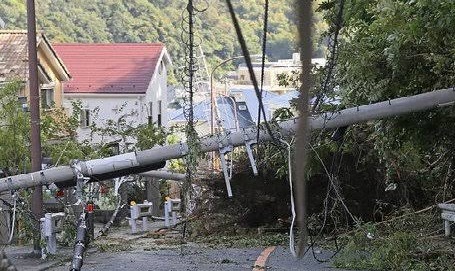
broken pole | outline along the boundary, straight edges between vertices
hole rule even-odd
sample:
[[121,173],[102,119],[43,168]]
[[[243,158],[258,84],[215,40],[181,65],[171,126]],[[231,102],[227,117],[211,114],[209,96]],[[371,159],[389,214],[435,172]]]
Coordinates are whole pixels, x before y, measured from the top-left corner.
[[[51,168],[32,173],[13,176],[0,179],[0,192],[14,190],[55,183],[59,185],[74,185],[78,173],[95,181],[100,181],[143,172],[164,167],[165,161],[182,157],[187,154],[188,148],[186,143],[181,142],[176,144],[155,147],[147,150],[122,154],[110,157],[86,161],[78,161],[70,166],[63,166]],[[309,129],[329,129],[347,126],[353,124],[416,112],[446,106],[453,105],[455,101],[455,90],[451,88],[432,91],[408,97],[404,97],[382,102],[345,109],[337,112],[327,113],[309,117]],[[220,146],[231,146],[236,147],[245,145],[246,137],[256,137],[256,127],[252,127],[230,134],[229,138],[214,135],[201,139],[201,152],[209,152],[219,150]],[[294,135],[297,128],[298,119],[292,119],[278,123],[276,128],[284,138]],[[260,129],[258,139],[262,142],[271,141],[272,138],[265,129]]]
[[[42,168],[41,158],[40,123],[40,96],[38,76],[37,43],[35,9],[35,0],[27,0],[27,25],[28,29],[27,33],[28,41],[28,73],[30,105],[31,127],[31,168],[32,172],[40,171]],[[42,186],[40,185],[36,185],[33,190],[31,208],[36,221],[35,226],[39,229],[39,223],[40,219],[43,215],[43,201]],[[40,238],[39,231],[35,229],[33,241],[35,253],[40,254]]]

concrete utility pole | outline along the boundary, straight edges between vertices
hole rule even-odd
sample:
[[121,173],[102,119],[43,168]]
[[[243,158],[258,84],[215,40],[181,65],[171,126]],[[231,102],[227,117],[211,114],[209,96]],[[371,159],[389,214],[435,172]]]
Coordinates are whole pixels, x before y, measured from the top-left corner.
[[139,174],[139,176],[155,178],[156,179],[173,180],[178,181],[182,181],[186,180],[186,174],[179,173],[167,171],[155,170],[151,170],[153,171],[144,172]]
[[[93,181],[100,181],[113,178],[147,171],[164,167],[165,161],[182,157],[186,155],[189,149],[185,142],[164,146],[158,146],[147,150],[122,154],[110,157],[86,161],[80,161],[70,166],[61,166],[27,174],[23,174],[0,179],[0,192],[14,190],[55,183],[59,185],[73,186],[79,173]],[[338,111],[309,117],[309,129],[328,129],[347,126],[352,124],[415,112],[451,105],[455,103],[455,89],[443,89],[413,96],[400,98],[368,105],[359,106]],[[214,135],[201,139],[201,152],[207,152],[216,151],[223,147],[228,146],[236,147],[244,145],[246,141],[252,138],[256,138],[257,130],[253,127],[232,133],[227,137]],[[298,119],[291,119],[278,124],[277,128],[283,137],[288,137],[294,135],[297,128]],[[273,140],[264,128],[259,131],[259,140],[263,142]]]
[[299,100],[299,111],[302,117],[299,122],[296,140],[296,160],[300,163],[296,167],[296,176],[295,187],[296,197],[295,197],[297,217],[297,222],[301,230],[301,235],[298,244],[297,252],[292,248],[291,250],[294,255],[300,257],[304,254],[308,236],[307,227],[307,191],[306,178],[307,150],[309,135],[309,124],[307,116],[309,111],[309,94],[311,87],[311,67],[312,45],[312,35],[311,31],[312,19],[312,1],[308,0],[301,1],[296,1],[296,8],[298,16],[298,27],[300,50],[300,58],[302,65],[301,83],[300,90],[301,94]]
[[[34,0],[27,0],[27,23],[28,29],[27,33],[28,39],[28,65],[30,102],[31,122],[31,168],[33,172],[39,171],[42,169],[41,160],[40,124],[40,109],[39,105],[40,99],[39,94],[38,71],[37,48],[36,29],[35,8],[35,4]],[[43,203],[42,186],[37,185],[33,191],[31,208],[35,218],[39,221],[43,214]],[[39,240],[40,236],[38,231],[34,237],[34,251],[40,253]]]

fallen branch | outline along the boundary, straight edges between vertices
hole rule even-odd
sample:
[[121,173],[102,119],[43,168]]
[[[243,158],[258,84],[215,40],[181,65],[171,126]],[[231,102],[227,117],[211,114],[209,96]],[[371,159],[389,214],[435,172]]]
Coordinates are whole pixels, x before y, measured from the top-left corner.
[[[373,223],[374,226],[388,223],[401,219],[402,219],[411,215],[413,215],[420,214],[433,209],[438,206],[435,204],[425,208],[411,213],[407,213],[396,217],[390,218],[392,219],[384,220],[379,222]],[[344,236],[348,235],[354,232],[358,231],[359,228],[355,228],[342,234]],[[445,204],[455,202],[455,198],[454,198],[444,202],[442,203]]]
[[121,198],[119,195],[118,200],[118,202],[117,207],[112,215],[110,219],[99,232],[101,234],[97,237],[102,236],[106,236],[110,228],[118,214],[119,210],[123,208],[125,205],[126,204],[121,204]]
[[[411,213],[407,213],[397,217],[393,217],[393,218],[375,223],[373,224],[376,225],[384,224],[386,223],[401,219],[408,216],[423,213],[430,210],[435,209],[433,208],[437,207],[437,204],[435,204],[425,208]],[[442,203],[445,204],[450,203],[455,201],[455,198],[452,199],[444,202]]]

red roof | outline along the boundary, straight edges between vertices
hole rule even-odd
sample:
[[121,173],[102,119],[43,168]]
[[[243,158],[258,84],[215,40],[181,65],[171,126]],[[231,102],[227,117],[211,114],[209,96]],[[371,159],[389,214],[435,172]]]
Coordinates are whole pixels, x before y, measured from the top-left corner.
[[72,80],[68,82],[64,83],[64,93],[99,93],[140,94],[145,93],[153,75],[163,49],[165,45],[158,43],[117,43],[115,44],[54,44],[53,46],[57,53],[72,75]]

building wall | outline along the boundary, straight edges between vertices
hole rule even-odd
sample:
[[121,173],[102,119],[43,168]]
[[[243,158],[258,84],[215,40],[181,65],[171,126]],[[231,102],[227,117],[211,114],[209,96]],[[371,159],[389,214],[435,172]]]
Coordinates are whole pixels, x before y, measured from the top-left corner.
[[[117,94],[65,94],[64,103],[64,107],[71,113],[73,108],[72,103],[73,102],[81,101],[81,108],[84,110],[88,109],[90,112],[90,125],[94,124],[98,127],[103,128],[111,127],[115,129],[119,120],[124,119],[128,125],[135,127],[141,124],[147,123],[147,108],[144,103],[145,95],[141,95],[135,94],[131,95]],[[106,144],[123,138],[118,136],[114,136],[107,134],[100,134],[96,133],[92,134],[90,127],[78,127],[77,132],[79,141],[87,140],[93,143],[97,144],[101,143]],[[128,139],[122,144],[135,143],[132,139]]]
[[[42,66],[54,85],[53,89],[54,91],[54,95],[53,100],[54,98],[55,107],[62,107],[63,103],[63,81],[61,81],[57,75],[58,74],[53,65],[52,61],[45,55],[39,46],[37,49],[37,55],[39,64]],[[27,101],[30,101],[30,93],[28,81],[25,84],[25,88],[19,91],[18,95],[27,97]],[[41,88],[44,84],[44,82],[42,80],[38,80]],[[24,65],[28,65],[28,63],[24,62]]]
[[158,66],[154,75],[148,87],[145,98],[146,105],[149,113],[152,117],[152,122],[158,123],[159,106],[161,100],[161,125],[167,127],[168,119],[168,112],[167,105],[168,107],[167,90],[167,67],[162,60],[158,65]]
[[[292,86],[284,87],[286,86],[280,86],[277,77],[280,74],[286,74],[292,76],[297,76],[296,74],[300,73],[301,68],[300,57],[300,53],[294,53],[291,59],[281,59],[276,62],[266,62],[264,72],[264,89],[274,92],[278,94],[283,94],[291,90],[296,88]],[[240,65],[236,71],[237,75],[237,80],[236,84],[241,85],[252,85],[247,67],[244,65]],[[253,63],[253,67],[258,84],[260,84],[261,72],[261,63],[257,62],[258,63]],[[322,58],[313,58],[311,61],[314,66],[318,68],[325,66],[326,60]]]
[[[280,86],[276,76],[285,73],[290,75],[294,72],[298,72],[300,68],[293,66],[269,66],[264,69],[264,89],[269,90],[276,93],[281,94],[293,89],[292,87],[288,87]],[[252,85],[247,67],[238,67],[237,74],[238,79],[237,84],[242,85]],[[261,72],[261,68],[254,67],[254,70],[257,81],[260,87]]]
[[[160,73],[158,69],[151,81],[145,94],[121,94],[109,93],[103,94],[81,93],[82,94],[68,93],[64,93],[63,104],[64,108],[71,114],[73,109],[72,102],[80,101],[82,108],[90,110],[90,124],[94,123],[97,127],[106,128],[109,123],[116,122],[121,118],[125,120],[127,124],[136,127],[139,125],[148,123],[151,115],[151,120],[157,124],[159,112],[158,107],[160,100],[162,105],[161,116],[161,125],[166,127],[168,123],[167,100],[167,68],[163,63]],[[105,144],[118,140],[122,140],[122,144],[126,144],[135,143],[133,139],[129,138],[124,142],[119,136],[113,136],[106,134],[102,135],[93,133],[89,127],[79,127],[77,131],[79,141],[87,140],[94,144],[104,143]],[[150,111],[150,104],[152,104],[152,111]]]
[[57,76],[57,73],[53,66],[52,68],[51,62],[38,46],[38,51],[37,53],[39,62],[43,67],[47,73],[51,78],[52,82],[56,83],[55,84],[54,91],[54,97],[55,107],[60,107],[62,106],[63,98],[63,84]]

